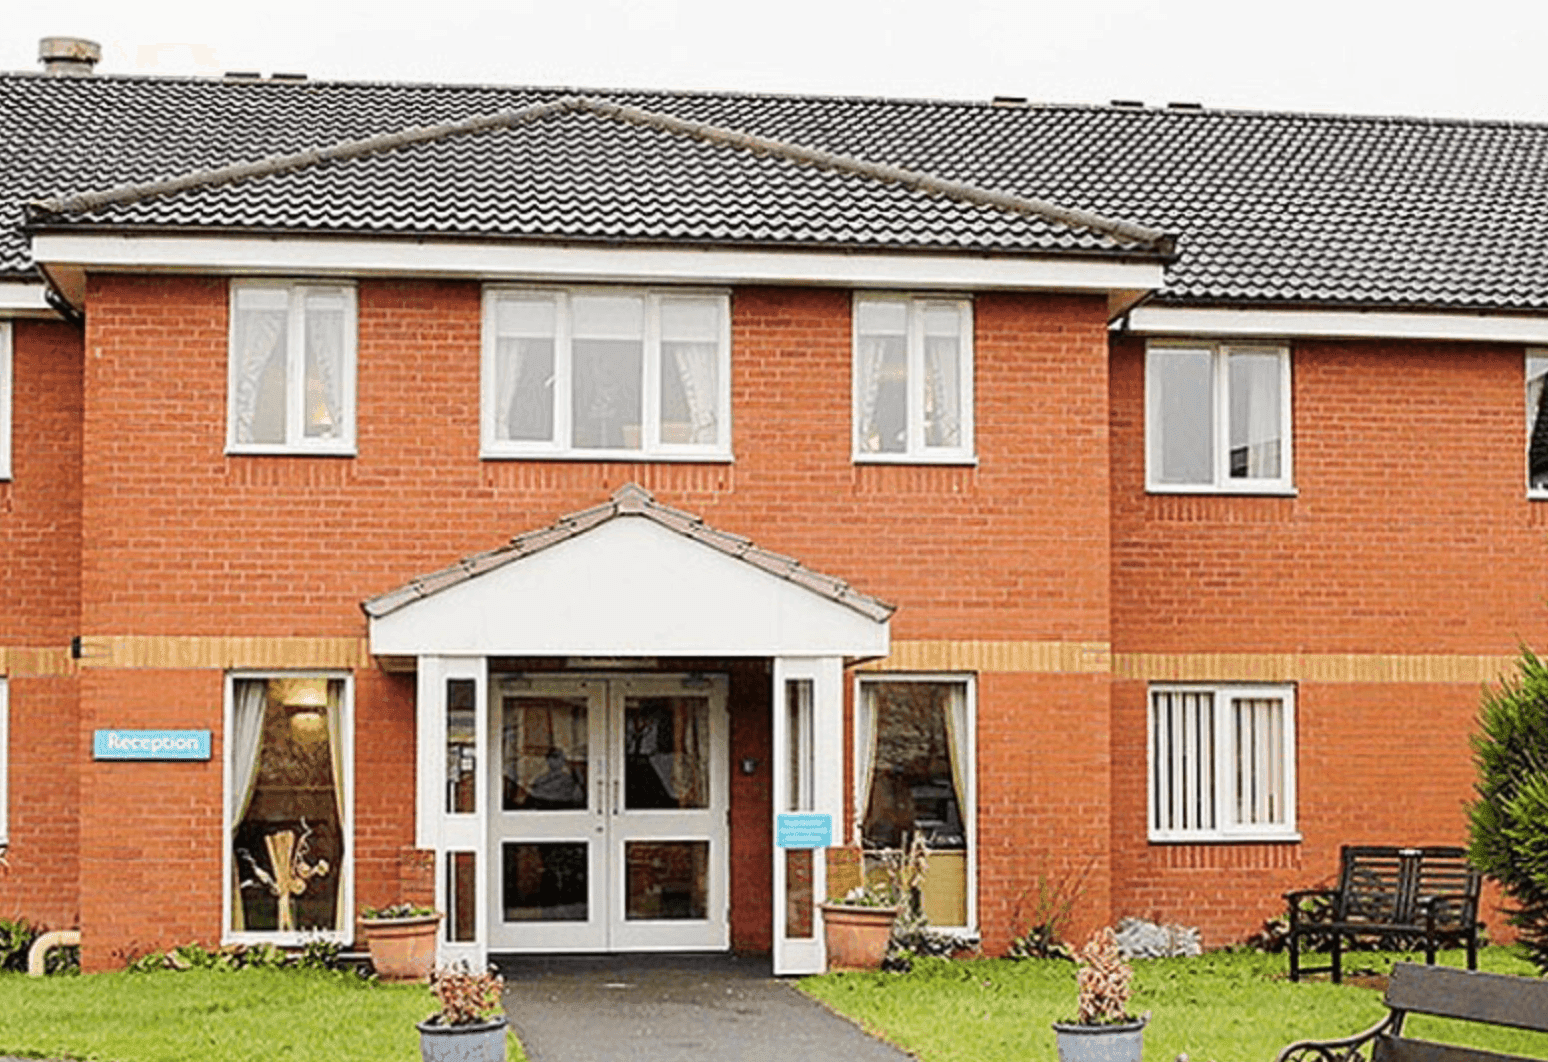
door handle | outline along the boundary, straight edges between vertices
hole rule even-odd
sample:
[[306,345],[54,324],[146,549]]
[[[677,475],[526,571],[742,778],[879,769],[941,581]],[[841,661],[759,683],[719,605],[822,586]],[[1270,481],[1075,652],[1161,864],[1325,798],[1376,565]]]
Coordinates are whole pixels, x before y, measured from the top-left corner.
[[597,791],[596,814],[600,816],[606,814],[606,797],[605,793],[606,787],[606,783],[603,779],[599,778],[597,782]]
[[613,779],[613,806],[612,811],[615,816],[619,814],[619,807],[620,785],[618,779]]

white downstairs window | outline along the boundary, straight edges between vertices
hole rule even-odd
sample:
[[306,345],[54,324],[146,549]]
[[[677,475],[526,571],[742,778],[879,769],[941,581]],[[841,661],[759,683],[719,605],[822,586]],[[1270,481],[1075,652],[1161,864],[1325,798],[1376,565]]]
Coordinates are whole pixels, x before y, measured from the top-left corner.
[[1297,840],[1296,819],[1294,688],[1287,686],[1216,686],[1153,686],[1149,692],[1148,745],[1149,779],[1149,840],[1155,841]]
[[1291,359],[1288,348],[1253,344],[1208,344],[1152,343],[1147,351],[1146,386],[1147,490],[1157,492],[1294,493],[1291,460]]
[[486,458],[572,458],[585,459],[728,460],[731,456],[729,296],[722,292],[622,289],[518,289],[490,287],[484,298],[482,393],[482,456]]
[[965,299],[875,294],[862,294],[855,297],[853,309],[853,384],[854,461],[861,462],[928,463],[970,463],[974,460],[972,302]]
[[355,388],[356,308],[354,288],[345,285],[242,280],[231,284],[228,397],[228,453],[353,455],[355,446]]
[[9,720],[7,679],[0,675],[0,857],[9,845],[9,825],[8,806],[9,782],[9,742],[8,738]]
[[353,934],[351,680],[347,675],[297,674],[281,675],[232,675],[228,680],[225,739],[226,795],[227,939],[297,945],[316,935],[343,942]]
[[884,875],[885,860],[899,856],[918,837],[929,850],[929,862],[919,901],[931,925],[970,928],[975,921],[974,900],[975,756],[974,689],[971,677],[959,675],[898,675],[877,673],[859,678],[856,717],[856,811],[869,879]]

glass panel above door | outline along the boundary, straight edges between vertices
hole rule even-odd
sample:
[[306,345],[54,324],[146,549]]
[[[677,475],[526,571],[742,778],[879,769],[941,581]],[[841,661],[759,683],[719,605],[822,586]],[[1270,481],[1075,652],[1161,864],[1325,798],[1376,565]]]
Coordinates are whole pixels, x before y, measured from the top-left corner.
[[701,695],[681,696],[629,696],[625,702],[624,736],[626,808],[635,810],[706,808],[709,801],[709,699]]
[[502,762],[504,767],[502,808],[507,811],[584,810],[587,805],[586,789],[589,748],[588,733],[588,700],[585,696],[567,697],[506,695],[503,700],[501,719]]

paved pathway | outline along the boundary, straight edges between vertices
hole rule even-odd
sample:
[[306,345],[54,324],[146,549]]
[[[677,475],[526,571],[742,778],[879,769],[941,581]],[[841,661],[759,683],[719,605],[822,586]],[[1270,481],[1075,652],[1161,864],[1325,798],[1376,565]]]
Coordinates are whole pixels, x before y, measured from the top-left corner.
[[771,976],[767,958],[743,958],[727,955],[635,955],[597,957],[503,958],[498,962],[506,978],[505,1009],[532,1062],[708,1062],[903,1062],[912,1057],[873,1038],[797,991],[792,985]]

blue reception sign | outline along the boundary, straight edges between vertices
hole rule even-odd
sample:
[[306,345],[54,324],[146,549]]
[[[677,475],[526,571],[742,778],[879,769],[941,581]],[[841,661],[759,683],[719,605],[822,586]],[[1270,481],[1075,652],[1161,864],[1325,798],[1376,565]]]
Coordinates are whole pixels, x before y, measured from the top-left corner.
[[776,819],[776,843],[778,847],[802,849],[828,847],[832,845],[832,818],[831,814],[811,813],[779,813]]
[[98,729],[94,736],[94,759],[102,760],[209,760],[211,756],[211,730],[130,730]]

